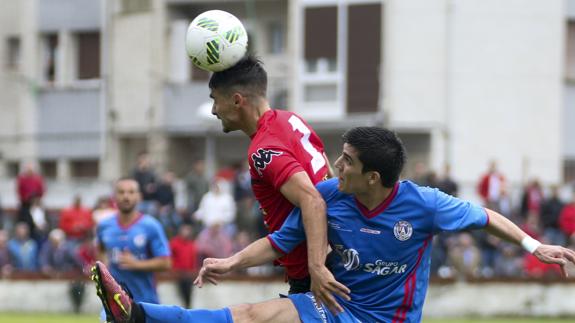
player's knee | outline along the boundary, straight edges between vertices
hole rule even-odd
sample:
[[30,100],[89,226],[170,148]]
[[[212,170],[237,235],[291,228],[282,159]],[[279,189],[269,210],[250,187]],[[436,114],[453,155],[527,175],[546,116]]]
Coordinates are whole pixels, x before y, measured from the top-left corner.
[[234,323],[249,322],[258,322],[258,314],[256,308],[251,304],[239,304],[241,305],[236,305],[231,308],[232,315],[233,317]]

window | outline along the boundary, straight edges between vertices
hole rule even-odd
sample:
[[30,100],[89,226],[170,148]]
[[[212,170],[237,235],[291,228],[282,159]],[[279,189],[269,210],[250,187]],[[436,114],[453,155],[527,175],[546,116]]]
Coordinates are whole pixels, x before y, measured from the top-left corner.
[[567,27],[567,31],[566,54],[566,64],[565,68],[566,78],[570,80],[575,80],[575,21],[569,21]]
[[77,48],[78,52],[77,68],[79,81],[80,80],[100,78],[100,32],[89,32],[87,33],[79,33],[77,36],[78,44]]
[[50,82],[54,82],[56,79],[56,68],[58,52],[58,38],[56,34],[49,34],[44,36],[44,54],[43,71],[44,80]]
[[71,176],[74,178],[97,178],[99,175],[99,169],[98,171],[99,164],[98,160],[77,160],[70,162]]
[[565,159],[564,162],[563,168],[564,172],[564,183],[567,183],[575,181],[575,159]]
[[357,112],[376,112],[378,108],[379,92],[380,85],[379,81],[381,46],[381,4],[364,4],[360,5],[349,5],[348,10],[347,61],[347,111],[352,113]]
[[285,49],[285,29],[283,25],[279,22],[271,22],[268,26],[267,31],[268,29],[268,52],[271,54],[282,54]]
[[40,171],[41,173],[45,178],[54,179],[57,177],[57,165],[56,161],[52,160],[45,160],[40,162]]
[[338,38],[337,17],[338,12],[336,6],[328,7],[311,7],[305,9],[304,53],[304,57],[306,61],[306,68],[308,72],[322,72],[323,70],[334,71],[336,68]]
[[19,174],[19,162],[15,161],[8,161],[6,164],[6,173],[7,177],[12,178],[16,178]]
[[123,0],[121,1],[122,9],[122,13],[123,13],[127,14],[140,12],[147,11],[151,9],[151,0]]
[[20,40],[18,37],[8,37],[6,41],[6,65],[8,69],[17,70],[20,64],[21,55]]

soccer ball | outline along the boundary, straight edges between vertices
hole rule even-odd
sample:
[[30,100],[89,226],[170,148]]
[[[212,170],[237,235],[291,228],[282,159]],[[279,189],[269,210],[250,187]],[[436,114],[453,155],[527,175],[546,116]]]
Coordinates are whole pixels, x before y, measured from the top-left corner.
[[218,72],[226,69],[237,63],[245,54],[247,49],[248,39],[246,31],[242,23],[233,15],[227,12],[220,10],[211,10],[198,15],[189,25],[186,36],[186,50],[188,55],[192,60],[193,64],[202,69],[213,72]]

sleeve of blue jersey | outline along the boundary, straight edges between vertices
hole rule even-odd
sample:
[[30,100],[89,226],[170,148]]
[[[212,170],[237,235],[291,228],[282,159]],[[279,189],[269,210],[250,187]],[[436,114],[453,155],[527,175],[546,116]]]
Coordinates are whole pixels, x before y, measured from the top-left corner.
[[435,190],[435,203],[434,232],[436,233],[444,231],[458,231],[484,228],[488,223],[488,216],[484,208],[476,204],[453,197],[438,190]]
[[151,251],[154,257],[166,257],[171,255],[169,244],[164,230],[161,225],[157,220],[153,219],[151,227],[151,236],[152,238],[150,242],[151,247]]
[[319,182],[320,183],[316,184],[316,188],[320,194],[321,194],[323,199],[327,202],[332,199],[335,195],[335,194],[339,192],[337,188],[338,184],[338,179],[336,178],[332,178],[327,180]]
[[305,240],[305,233],[302,220],[300,208],[294,208],[294,209],[287,218],[281,228],[268,236],[269,241],[275,249],[284,254],[288,254],[296,247]]

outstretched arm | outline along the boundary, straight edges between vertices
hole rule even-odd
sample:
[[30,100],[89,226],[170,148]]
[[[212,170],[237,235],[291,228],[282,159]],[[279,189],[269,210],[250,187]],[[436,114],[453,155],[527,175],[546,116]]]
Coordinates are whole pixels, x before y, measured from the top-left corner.
[[485,209],[489,217],[489,222],[485,230],[489,233],[511,242],[521,245],[525,250],[531,253],[535,256],[542,262],[550,264],[560,264],[563,277],[567,277],[567,273],[564,266],[569,262],[575,264],[575,251],[560,246],[543,244],[532,238],[513,223],[502,215],[490,209]]
[[308,265],[311,281],[311,291],[317,299],[326,305],[334,312],[342,312],[343,308],[338,304],[333,294],[334,292],[344,298],[349,299],[349,289],[345,286],[337,281],[325,265],[328,245],[327,242],[327,226],[326,205],[321,195],[317,190],[305,172],[299,172],[292,175],[288,181],[283,184],[280,190],[283,195],[293,204],[301,209],[304,228],[307,242],[308,258]]
[[270,262],[280,257],[282,254],[275,250],[267,238],[262,238],[255,241],[239,252],[228,258],[206,258],[194,283],[197,287],[202,287],[205,281],[209,282],[216,285],[218,280],[221,276],[234,270],[238,270],[260,265]]

